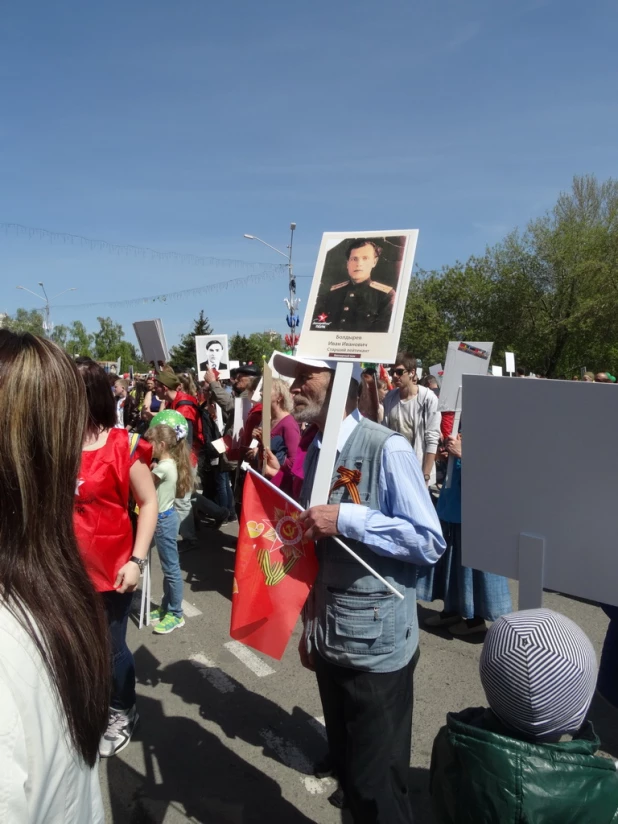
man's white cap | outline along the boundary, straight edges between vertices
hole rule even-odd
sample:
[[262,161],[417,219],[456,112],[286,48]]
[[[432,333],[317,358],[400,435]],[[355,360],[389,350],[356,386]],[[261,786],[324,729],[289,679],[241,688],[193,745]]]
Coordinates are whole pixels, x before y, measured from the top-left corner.
[[[330,359],[320,360],[294,356],[276,352],[274,354],[273,367],[279,374],[285,377],[292,378],[296,377],[299,365],[318,368],[319,369],[328,369],[334,371],[338,361]],[[360,383],[362,371],[360,363],[353,363],[352,378]]]

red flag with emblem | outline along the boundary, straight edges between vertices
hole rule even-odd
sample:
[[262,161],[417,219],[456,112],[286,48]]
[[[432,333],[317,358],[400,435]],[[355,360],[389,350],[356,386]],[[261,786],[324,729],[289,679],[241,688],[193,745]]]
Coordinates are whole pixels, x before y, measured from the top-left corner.
[[248,471],[244,484],[242,510],[236,554],[230,633],[231,637],[278,660],[282,657],[317,574],[318,568],[314,542],[305,539],[299,520],[301,511],[276,488],[258,475]]

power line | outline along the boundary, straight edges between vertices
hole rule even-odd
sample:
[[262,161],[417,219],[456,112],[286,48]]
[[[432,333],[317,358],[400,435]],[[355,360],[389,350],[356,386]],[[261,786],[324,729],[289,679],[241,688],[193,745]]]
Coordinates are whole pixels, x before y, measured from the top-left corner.
[[283,265],[277,267],[276,271],[271,270],[254,274],[241,278],[235,278],[204,286],[181,290],[175,292],[143,297],[123,300],[113,300],[97,302],[75,304],[55,305],[53,309],[61,309],[128,306],[176,300],[205,293],[239,288],[246,285],[276,278],[284,273],[287,267]]
[[0,230],[6,234],[29,239],[47,240],[52,243],[63,243],[85,247],[92,251],[105,251],[119,255],[123,254],[127,256],[141,257],[157,260],[178,262],[189,265],[229,267],[251,269],[271,269],[281,273],[287,268],[287,264],[251,262],[232,259],[223,259],[210,256],[202,256],[172,251],[161,251],[146,247],[117,244],[104,240],[91,238],[63,232],[59,232],[37,227],[31,227],[13,223],[0,223]]

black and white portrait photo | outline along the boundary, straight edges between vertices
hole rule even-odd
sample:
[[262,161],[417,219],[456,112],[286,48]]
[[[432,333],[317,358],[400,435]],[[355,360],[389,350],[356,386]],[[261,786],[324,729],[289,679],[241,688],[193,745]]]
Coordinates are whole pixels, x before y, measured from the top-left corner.
[[217,372],[220,379],[229,379],[228,335],[225,335],[196,336],[196,355],[198,367],[198,377],[201,382],[204,378],[204,374],[207,369],[211,369]]

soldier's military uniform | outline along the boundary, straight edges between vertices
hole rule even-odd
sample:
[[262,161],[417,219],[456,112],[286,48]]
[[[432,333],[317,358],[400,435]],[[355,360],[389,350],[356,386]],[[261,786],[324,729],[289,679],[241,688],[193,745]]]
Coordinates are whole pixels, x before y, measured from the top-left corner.
[[356,285],[348,278],[343,282],[333,285],[328,292],[318,298],[311,325],[312,330],[344,331],[351,332],[387,332],[396,294],[393,287],[368,279]]

